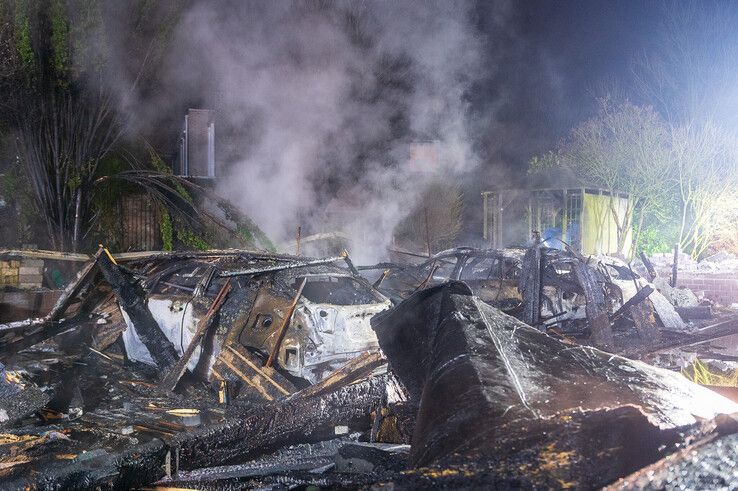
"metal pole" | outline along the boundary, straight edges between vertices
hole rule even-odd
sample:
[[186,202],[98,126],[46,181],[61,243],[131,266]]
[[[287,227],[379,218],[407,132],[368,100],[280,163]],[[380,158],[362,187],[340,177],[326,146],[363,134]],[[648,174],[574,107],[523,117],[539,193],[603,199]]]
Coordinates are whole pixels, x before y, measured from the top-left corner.
[[217,275],[221,277],[228,277],[244,275],[255,274],[278,271],[316,265],[330,264],[339,260],[345,260],[345,256],[341,255],[339,256],[323,259],[319,259],[308,261],[299,261],[278,265],[259,268],[235,270],[231,271],[222,271]]

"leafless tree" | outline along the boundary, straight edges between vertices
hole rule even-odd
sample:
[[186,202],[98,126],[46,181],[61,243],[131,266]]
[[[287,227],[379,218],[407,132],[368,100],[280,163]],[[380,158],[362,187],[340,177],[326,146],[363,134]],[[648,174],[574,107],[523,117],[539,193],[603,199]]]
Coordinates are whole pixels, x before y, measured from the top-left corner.
[[[633,105],[628,101],[616,104],[606,97],[599,99],[599,111],[597,115],[573,129],[568,138],[561,143],[556,150],[541,157],[534,158],[531,163],[534,171],[552,167],[567,168],[583,185],[596,186],[607,191],[610,197],[608,208],[617,229],[617,252],[621,254],[625,251],[634,215],[638,213],[635,240],[637,244],[644,218],[658,201],[668,195],[672,182],[664,177],[669,175],[668,128],[653,108]],[[620,193],[627,195],[625,208],[618,206],[615,197]]]
[[679,245],[681,249],[689,251],[693,257],[698,257],[704,253],[711,244],[732,228],[733,220],[738,214],[738,138],[709,123],[704,124],[678,128],[672,131],[671,139],[672,157],[675,168],[675,178],[678,188],[681,213],[680,220]]
[[[0,117],[16,136],[17,153],[24,164],[39,214],[44,219],[50,246],[60,250],[77,250],[83,237],[92,224],[93,215],[89,209],[100,176],[98,170],[102,161],[109,156],[121,139],[125,128],[124,113],[119,110],[121,100],[125,95],[111,86],[106,56],[110,55],[108,41],[111,35],[124,36],[107,25],[104,16],[105,3],[76,0],[14,0],[0,4]],[[149,63],[149,53],[161,48],[161,38],[150,34],[131,56],[138,68],[138,76],[126,81],[132,90]],[[127,2],[116,10],[117,14],[128,13],[132,24],[138,17],[132,14],[151,12],[149,0]],[[154,19],[146,19],[150,28]]]
[[636,57],[631,65],[637,89],[646,101],[651,104],[674,126],[712,121],[718,123],[735,122],[735,115],[738,111],[738,73],[735,68],[738,64],[738,39],[735,35],[735,27],[738,23],[738,5],[732,2],[708,2],[690,0],[663,2],[662,23],[656,31],[652,47]]
[[2,8],[2,31],[0,35],[0,50],[4,61],[0,75],[3,117],[16,136],[17,152],[24,164],[38,208],[45,221],[49,239],[52,246],[61,250],[76,250],[86,213],[85,205],[100,162],[109,152],[120,136],[122,128],[112,95],[103,89],[94,70],[83,70],[71,63],[74,29],[61,1],[47,2],[6,2]]

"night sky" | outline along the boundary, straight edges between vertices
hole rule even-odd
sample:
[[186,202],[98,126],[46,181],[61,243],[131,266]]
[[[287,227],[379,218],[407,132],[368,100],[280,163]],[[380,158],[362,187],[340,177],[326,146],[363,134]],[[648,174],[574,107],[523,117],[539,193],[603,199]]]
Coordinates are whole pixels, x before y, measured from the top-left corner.
[[[516,3],[516,14],[504,39],[490,39],[490,57],[499,57],[499,42],[504,42],[509,47],[502,56],[502,69],[494,79],[479,87],[479,111],[486,111],[485,104],[503,98],[504,102],[498,109],[495,123],[488,137],[491,151],[488,155],[490,163],[521,169],[533,154],[550,148],[575,125],[593,114],[595,98],[610,90],[637,102],[640,96],[632,87],[631,65],[638,54],[650,48],[655,32],[660,26],[664,4],[657,2],[625,1],[526,1]],[[483,24],[485,13],[482,6],[479,19]]]

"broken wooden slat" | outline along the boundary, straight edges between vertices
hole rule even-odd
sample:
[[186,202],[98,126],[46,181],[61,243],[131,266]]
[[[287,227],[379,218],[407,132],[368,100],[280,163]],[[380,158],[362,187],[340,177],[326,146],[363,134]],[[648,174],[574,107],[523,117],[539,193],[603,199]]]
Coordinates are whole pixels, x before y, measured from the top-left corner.
[[648,272],[650,281],[652,281],[657,277],[657,273],[653,265],[650,260],[642,250],[639,255],[644,266]]
[[211,325],[214,317],[222,305],[231,288],[230,280],[227,280],[217,295],[206,314],[200,321],[193,337],[185,351],[183,353],[179,360],[163,378],[159,386],[162,390],[169,391],[174,390],[185,370],[193,353],[204,337],[208,329]]
[[259,383],[259,379],[250,377],[243,373],[229,358],[227,353],[221,352],[218,358],[225,365],[242,380],[247,384],[256,390],[259,395],[268,401],[273,401],[274,397],[266,389],[263,384]]
[[673,261],[672,268],[672,272],[669,284],[670,286],[675,287],[677,286],[678,276],[678,266],[680,250],[680,244],[677,243],[674,248]]
[[422,290],[430,283],[435,273],[440,267],[440,265],[434,263],[431,265],[431,269],[428,275],[413,291],[413,293],[417,291]]
[[0,259],[11,258],[23,258],[32,259],[55,260],[64,261],[85,262],[91,259],[90,255],[84,254],[44,250],[39,250],[33,249],[27,250],[8,249],[4,250],[0,250]]
[[287,379],[271,368],[259,367],[262,362],[242,346],[235,344],[222,348],[210,372],[218,379],[223,380],[222,370],[227,369],[251,387],[256,389],[256,395],[264,399],[271,400],[263,395],[267,394],[274,400],[279,399],[296,391],[296,389]]
[[678,340],[669,340],[662,342],[656,346],[651,346],[645,349],[641,349],[633,350],[625,355],[631,358],[641,358],[648,355],[670,350],[692,346],[723,337],[731,335],[738,334],[738,316],[733,316],[728,319],[716,323],[696,330]]
[[629,307],[630,313],[638,333],[642,341],[648,345],[654,345],[660,341],[661,335],[659,328],[657,326],[653,306],[650,302],[641,302],[633,304]]
[[356,276],[360,276],[359,272],[354,265],[351,259],[350,258],[347,250],[343,250],[341,253],[341,256],[344,260],[347,265],[348,269]]
[[537,246],[529,249],[526,253],[522,261],[522,267],[520,279],[519,288],[523,298],[523,321],[532,326],[539,325],[540,321],[541,296],[542,292],[542,281],[541,274],[542,258],[541,249]]
[[606,349],[614,346],[614,340],[603,291],[601,285],[598,281],[595,272],[584,263],[580,261],[573,261],[572,266],[575,274],[584,292],[586,303],[585,312],[592,333],[591,337],[593,344]]
[[378,279],[372,284],[372,288],[378,289],[381,285],[383,281],[387,278],[390,273],[390,269],[385,269]]
[[272,266],[226,271],[219,272],[219,276],[226,277],[248,275],[279,271],[304,267],[329,264],[345,259],[343,255],[321,259],[317,259],[305,261],[292,261]]
[[272,371],[268,368],[261,369],[254,363],[242,354],[232,347],[228,346],[227,348],[236,356],[249,366],[253,370],[263,377],[278,390],[285,395],[289,395],[291,393],[281,385],[274,380],[273,377],[266,373],[267,370]]
[[67,285],[64,291],[54,306],[44,319],[51,321],[59,320],[64,313],[71,302],[81,290],[92,278],[92,273],[96,266],[99,258],[104,250],[101,246],[93,257],[93,260],[88,263],[78,274],[76,280]]

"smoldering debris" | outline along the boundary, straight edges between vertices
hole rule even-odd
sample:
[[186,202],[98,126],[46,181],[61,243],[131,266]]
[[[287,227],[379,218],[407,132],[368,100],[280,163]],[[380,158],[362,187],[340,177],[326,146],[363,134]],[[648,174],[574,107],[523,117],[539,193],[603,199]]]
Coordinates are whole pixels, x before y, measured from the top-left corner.
[[622,349],[631,344],[657,343],[663,330],[678,335],[688,328],[672,305],[653,285],[630,268],[627,263],[610,256],[584,258],[573,252],[537,246],[529,249],[486,250],[463,247],[440,252],[418,264],[379,263],[373,266],[358,267],[363,271],[384,271],[376,286],[391,298],[402,299],[416,291],[451,280],[462,281],[483,301],[543,331],[589,343],[612,351]]
[[[719,318],[699,327],[691,323],[673,324],[676,312],[657,300],[657,291],[623,262],[607,257],[586,259],[569,252],[546,249],[487,251],[465,248],[443,252],[418,265],[388,264],[357,268],[345,252],[325,259],[238,250],[112,254],[101,246],[45,316],[0,325],[1,388],[0,477],[7,488],[123,489],[150,485],[202,489],[316,485],[354,487],[389,484],[402,488],[425,486],[592,487],[608,485],[683,448],[687,441],[712,438],[717,414],[737,412],[737,404],[675,373],[624,356],[667,365],[678,351],[738,332],[736,318]],[[381,281],[362,277],[382,266]]]
[[[416,293],[394,309],[375,318],[373,324],[390,365],[418,407],[410,455],[414,467],[434,465],[466,469],[475,485],[494,485],[518,483],[524,488],[557,487],[597,488],[612,481],[617,474],[641,467],[680,447],[685,429],[698,427],[698,418],[711,418],[722,412],[733,412],[738,405],[674,373],[583,346],[569,346],[479,301],[465,284],[452,282]],[[461,464],[464,455],[475,463],[469,467]],[[538,466],[537,462],[556,461],[556,466]]]

